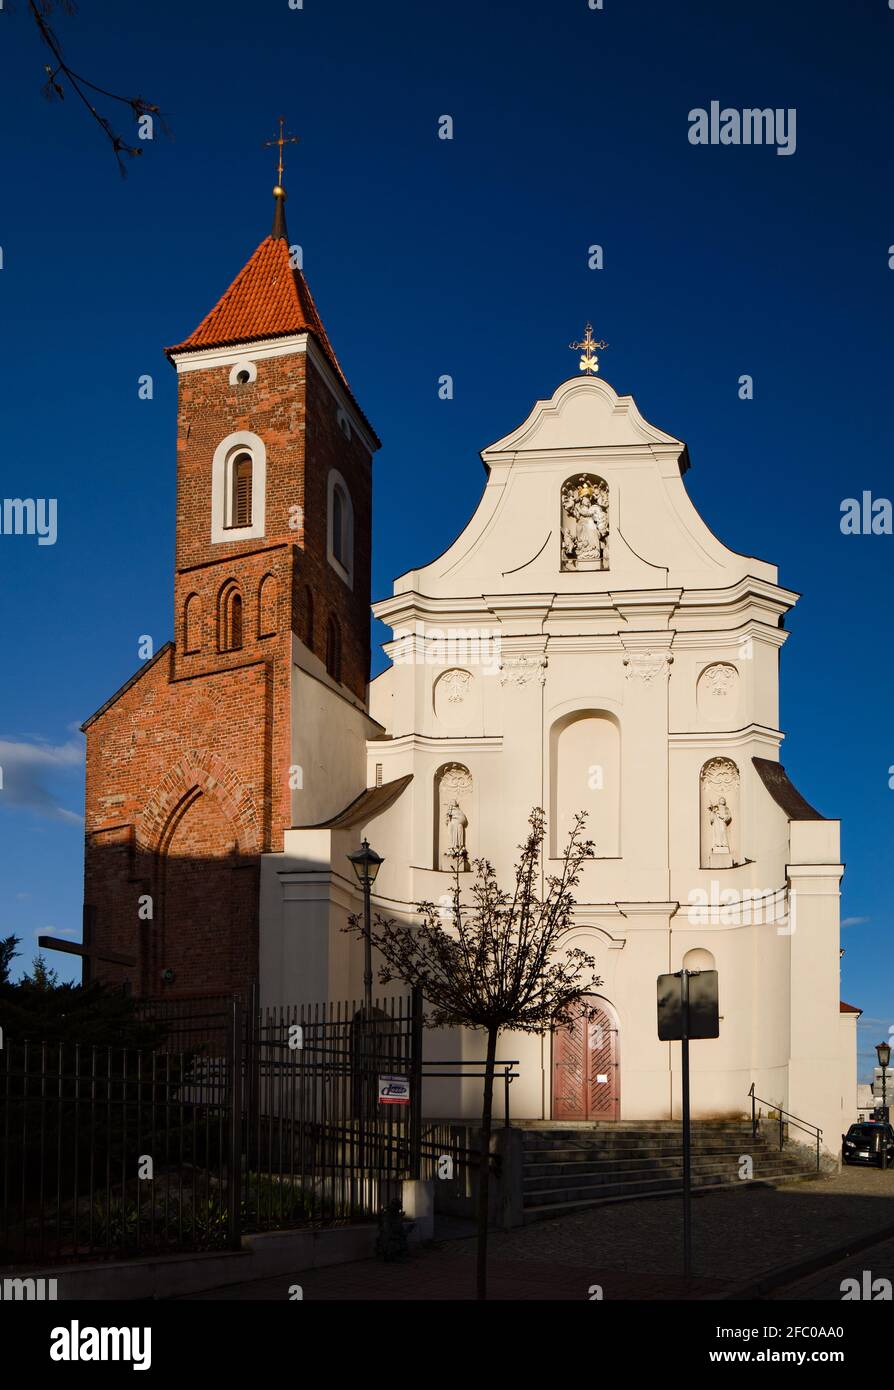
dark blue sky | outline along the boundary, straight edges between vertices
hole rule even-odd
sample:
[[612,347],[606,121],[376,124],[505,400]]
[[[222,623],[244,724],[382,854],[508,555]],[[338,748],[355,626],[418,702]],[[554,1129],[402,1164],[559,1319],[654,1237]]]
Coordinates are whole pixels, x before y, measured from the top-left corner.
[[[356,394],[385,443],[376,461],[374,595],[386,595],[392,576],[440,552],[472,513],[485,478],[476,451],[512,428],[576,366],[567,346],[589,319],[608,342],[602,373],[658,426],[688,440],[693,466],[686,483],[705,520],[729,546],[779,563],[781,582],[803,593],[782,658],[783,762],[809,801],[844,822],[844,996],[865,1008],[864,1052],[894,1024],[889,940],[893,733],[890,711],[893,536],[843,537],[838,526],[843,497],[892,495],[891,336],[894,224],[891,166],[894,17],[885,0],[695,2],[556,0],[422,5],[416,0],[309,0],[297,11],[285,0],[157,0],[151,7],[82,0],[76,17],[53,17],[72,67],[103,86],[158,102],[171,125],[120,178],[102,134],[72,97],[51,105],[41,95],[45,55],[23,2],[0,13],[3,156],[0,387],[3,410],[3,495],[59,498],[58,544],[0,535],[5,678],[0,684],[1,932],[22,934],[27,965],[39,930],[80,936],[82,775],[80,722],[138,667],[138,638],[171,636],[176,378],[160,350],[192,330],[270,228],[272,158],[260,148],[282,111],[303,142],[288,158],[289,225],[326,324]],[[725,106],[796,108],[797,149],[691,146],[687,113],[714,100]],[[455,377],[454,401],[437,399],[441,373]],[[604,246],[605,269],[587,269],[590,244]],[[453,142],[436,138],[442,113],[455,119]],[[737,398],[742,373],[754,376],[755,400]],[[142,373],[154,375],[154,400],[137,398]]]

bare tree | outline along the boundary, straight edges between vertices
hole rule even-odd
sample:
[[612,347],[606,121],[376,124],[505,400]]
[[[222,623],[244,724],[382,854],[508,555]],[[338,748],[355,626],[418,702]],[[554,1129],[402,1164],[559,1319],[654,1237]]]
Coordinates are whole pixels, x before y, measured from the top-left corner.
[[64,100],[66,88],[74,92],[100,127],[111,144],[122,176],[127,174],[122,156],[135,157],[142,155],[142,147],[129,145],[121,135],[116,132],[110,120],[98,110],[92,94],[129,107],[134,119],[148,118],[159,123],[163,130],[168,132],[158,107],[139,96],[124,97],[95,84],[73,70],[64,56],[60,42],[48,22],[54,11],[61,10],[70,15],[77,12],[73,0],[28,0],[28,8],[44,44],[50,51],[54,62],[45,64],[47,78],[43,91],[48,100]]
[[[487,1043],[482,1110],[478,1200],[477,1297],[486,1299],[489,1181],[494,1073],[498,1039],[505,1030],[540,1034],[573,1024],[582,995],[603,982],[591,973],[596,961],[579,948],[565,949],[561,940],[573,922],[574,895],[583,862],[594,855],[594,843],[583,838],[586,815],[576,815],[558,875],[545,875],[542,897],[540,887],[545,815],[538,807],[529,816],[529,832],[521,845],[512,892],[500,888],[493,865],[486,859],[474,859],[475,880],[464,903],[460,872],[461,860],[456,856],[450,905],[419,902],[420,924],[403,924],[375,915],[369,937],[383,959],[378,975],[383,984],[398,980],[420,989],[430,1010],[425,1020],[428,1027],[462,1027],[486,1032]],[[362,917],[351,917],[347,929],[364,936]]]

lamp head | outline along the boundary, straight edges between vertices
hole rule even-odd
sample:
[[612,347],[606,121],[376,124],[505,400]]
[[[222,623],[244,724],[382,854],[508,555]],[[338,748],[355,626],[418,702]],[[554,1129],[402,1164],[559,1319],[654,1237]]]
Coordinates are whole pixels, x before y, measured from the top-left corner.
[[369,885],[371,887],[384,860],[370,846],[365,837],[360,849],[347,856],[352,864],[359,883],[363,886]]

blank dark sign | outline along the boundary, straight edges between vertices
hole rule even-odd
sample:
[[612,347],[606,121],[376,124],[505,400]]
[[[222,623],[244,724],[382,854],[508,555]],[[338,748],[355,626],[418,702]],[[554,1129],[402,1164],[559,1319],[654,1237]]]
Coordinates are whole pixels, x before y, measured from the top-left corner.
[[[719,1034],[718,971],[702,971],[689,975],[689,1021],[686,1035],[691,1039],[717,1038]],[[684,1024],[682,998],[682,976],[673,974],[658,976],[657,987],[658,1017],[658,1037],[664,1041],[681,1040],[684,1035]]]

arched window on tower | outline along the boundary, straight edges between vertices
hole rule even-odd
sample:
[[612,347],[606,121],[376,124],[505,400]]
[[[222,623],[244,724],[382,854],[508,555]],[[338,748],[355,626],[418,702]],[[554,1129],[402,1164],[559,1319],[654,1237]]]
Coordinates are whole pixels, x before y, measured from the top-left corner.
[[333,535],[333,552],[336,559],[344,566],[345,562],[344,510],[344,500],[341,486],[336,486],[333,492],[333,519],[332,523]]
[[353,582],[353,510],[350,496],[345,481],[336,470],[331,470],[328,479],[327,557],[331,565],[350,587]]
[[326,662],[326,669],[329,675],[336,681],[341,681],[341,636],[338,621],[334,616],[330,616],[327,623]]
[[266,518],[266,448],[262,439],[250,431],[238,430],[221,439],[214,451],[211,472],[211,540],[214,545],[264,537]]
[[252,501],[252,459],[250,454],[242,452],[238,454],[232,461],[231,485],[232,489],[228,526],[232,528],[243,528],[251,525]]
[[243,640],[243,632],[242,615],[243,607],[242,598],[239,593],[235,593],[232,598],[230,607],[229,650],[242,648]]
[[243,644],[243,603],[238,584],[233,580],[229,580],[221,589],[218,602],[218,647],[221,652],[240,649]]

